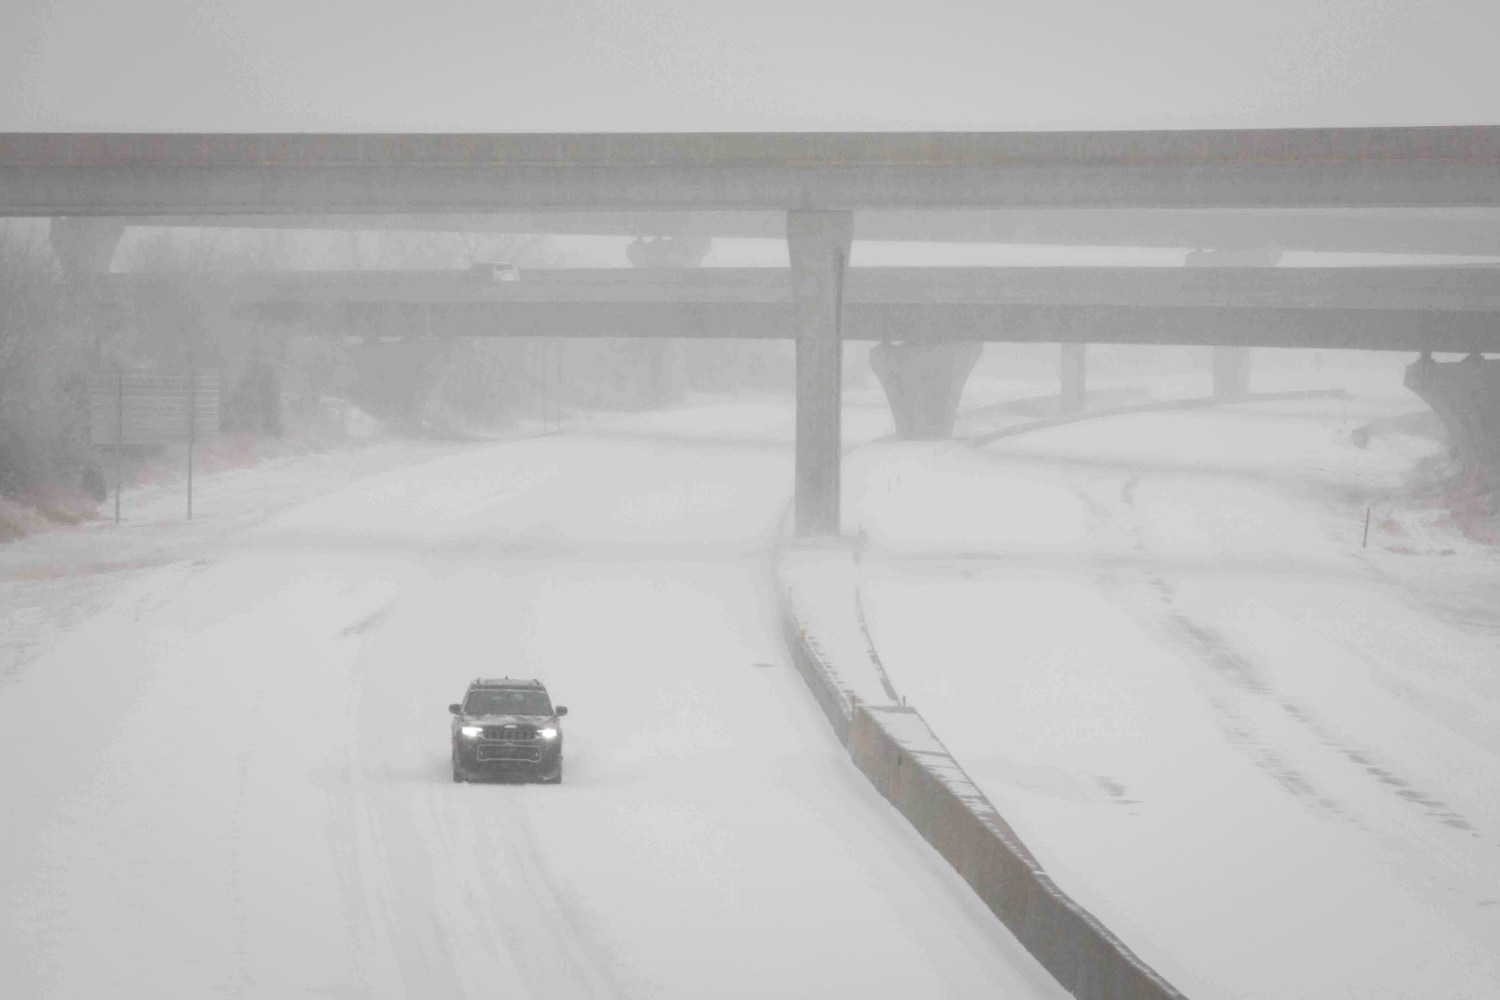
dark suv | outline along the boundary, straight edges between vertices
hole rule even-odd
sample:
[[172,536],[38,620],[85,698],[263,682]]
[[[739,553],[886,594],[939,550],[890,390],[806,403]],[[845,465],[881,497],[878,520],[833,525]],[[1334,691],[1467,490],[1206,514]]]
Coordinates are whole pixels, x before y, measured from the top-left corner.
[[462,782],[484,777],[515,776],[538,777],[546,783],[561,783],[563,770],[563,734],[558,720],[567,714],[566,706],[553,706],[545,686],[539,680],[501,679],[475,679],[469,686],[463,702],[450,705],[453,782]]

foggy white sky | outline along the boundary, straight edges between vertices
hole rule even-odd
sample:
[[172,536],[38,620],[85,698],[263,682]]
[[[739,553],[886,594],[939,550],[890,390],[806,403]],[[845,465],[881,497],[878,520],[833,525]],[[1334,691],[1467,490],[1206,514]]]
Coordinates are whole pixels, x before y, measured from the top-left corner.
[[1500,122],[1500,2],[1493,0],[1133,0],[923,0],[897,4],[871,0],[485,0],[0,0],[0,130],[203,130],[614,131],[1252,127],[1383,124],[1492,124]]

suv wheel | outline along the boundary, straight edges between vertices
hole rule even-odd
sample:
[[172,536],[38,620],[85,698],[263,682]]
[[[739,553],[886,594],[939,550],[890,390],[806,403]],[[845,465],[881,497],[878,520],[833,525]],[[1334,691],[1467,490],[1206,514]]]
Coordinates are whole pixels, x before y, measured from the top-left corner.
[[563,763],[560,758],[554,772],[546,776],[542,779],[543,783],[554,784],[558,784],[562,783],[563,775]]

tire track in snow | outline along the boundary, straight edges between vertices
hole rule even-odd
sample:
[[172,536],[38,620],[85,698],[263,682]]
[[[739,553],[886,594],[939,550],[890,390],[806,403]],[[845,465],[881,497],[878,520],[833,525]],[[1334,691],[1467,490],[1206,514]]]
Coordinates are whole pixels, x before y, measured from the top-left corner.
[[[1306,708],[1293,699],[1279,693],[1260,676],[1246,657],[1235,650],[1230,640],[1214,629],[1196,622],[1179,611],[1167,612],[1167,620],[1189,638],[1189,643],[1199,654],[1197,659],[1215,668],[1220,676],[1249,695],[1265,699],[1302,727],[1323,748],[1353,764],[1381,788],[1440,824],[1479,837],[1480,833],[1467,818],[1439,798],[1426,793],[1399,776],[1372,751],[1352,745],[1338,738]],[[1289,767],[1247,728],[1238,726],[1234,731],[1239,740],[1260,754],[1264,766],[1275,769],[1273,776],[1301,798],[1310,798],[1314,789],[1302,774]],[[1346,811],[1334,801],[1320,798],[1318,803],[1346,816]],[[1220,701],[1219,708],[1228,710]]]
[[[353,786],[356,828],[356,892],[362,887],[373,896],[373,918],[367,932],[393,960],[405,996],[470,996],[475,994],[460,981],[451,919],[444,921],[443,894],[451,889],[453,871],[435,870],[434,862],[450,860],[442,856],[434,857],[430,842],[422,838],[413,824],[408,804],[400,796],[400,782],[389,762],[365,766]],[[366,729],[362,724],[360,741],[362,754],[368,749]],[[380,981],[387,985],[392,981],[382,975]],[[463,958],[472,958],[467,949]]]
[[[1233,649],[1224,637],[1174,608],[1175,589],[1166,579],[1143,564],[1131,569],[1121,565],[1112,571],[1095,573],[1096,585],[1135,617],[1144,617],[1169,645],[1186,648],[1192,661],[1207,664],[1232,691],[1265,695],[1268,686],[1250,661]],[[1098,544],[1109,532],[1117,543],[1125,542],[1144,561],[1151,556],[1135,498],[1143,477],[1141,473],[1121,479],[1102,471],[1090,475],[1068,469],[1060,477],[1092,517],[1091,533]],[[1309,806],[1349,818],[1346,809],[1261,738],[1253,722],[1227,697],[1206,693],[1214,723],[1228,742],[1286,791]],[[1131,593],[1143,582],[1166,609],[1147,609]],[[1114,529],[1123,524],[1127,530],[1122,536]]]
[[250,711],[249,740],[239,749],[235,759],[235,792],[231,815],[231,829],[235,831],[230,849],[228,876],[228,915],[233,925],[233,943],[231,947],[235,964],[233,970],[225,970],[225,977],[232,984],[230,989],[243,990],[254,985],[251,957],[248,952],[247,942],[250,938],[251,915],[246,896],[247,876],[244,823],[250,778],[250,763],[259,739],[260,727],[254,723],[261,717],[265,694],[264,683],[256,685],[254,699]]
[[[1232,698],[1210,695],[1208,701],[1213,710],[1215,723],[1230,743],[1249,757],[1261,771],[1273,778],[1283,789],[1307,805],[1356,822],[1346,807],[1331,795],[1319,789],[1313,779],[1295,766],[1266,740],[1249,717],[1234,704]],[[1168,641],[1189,650],[1192,662],[1207,665],[1232,692],[1279,701],[1251,661],[1236,650],[1228,639],[1212,627],[1198,623],[1182,612],[1170,607],[1161,616],[1160,624],[1171,637]],[[1168,606],[1172,603],[1171,586],[1159,577],[1153,575],[1148,579]]]
[[419,748],[391,741],[394,733],[432,735],[410,724],[410,685],[401,673],[415,664],[403,653],[420,645],[422,630],[441,618],[433,613],[436,595],[410,592],[343,630],[367,647],[358,675],[358,778],[356,782],[357,858],[350,870],[357,884],[349,887],[357,897],[375,885],[374,925],[365,937],[395,960],[404,995],[575,997],[612,1000],[619,995],[607,973],[608,959],[592,947],[583,921],[569,915],[570,902],[564,900],[540,850],[527,813],[527,788],[519,785],[453,785],[448,779],[446,757],[427,759]]
[[[529,905],[525,907],[502,907],[500,922],[510,941],[524,942],[516,959],[538,998],[565,996],[613,1000],[621,995],[615,985],[614,960],[600,944],[581,907],[564,889],[546,859],[528,807],[534,793],[555,794],[561,790],[512,785],[497,786],[475,785],[453,790],[455,794],[481,795],[500,791],[504,796],[503,848],[506,872],[521,879]],[[492,890],[487,897],[495,901],[508,898],[496,881],[501,871],[495,862],[496,853],[484,852],[486,882]]]
[[[382,863],[386,855],[379,823],[371,816],[367,800],[369,795],[358,728],[365,688],[356,672],[346,696],[342,721],[351,736],[350,749],[333,776],[334,789],[330,795],[332,818],[325,837],[335,870],[344,920],[354,947],[354,965],[366,996],[394,994],[391,984],[405,983],[402,993],[410,993],[410,981],[402,967],[393,937],[395,926],[394,911],[388,902],[392,891],[387,882],[388,866]],[[345,627],[339,634],[358,643],[357,663],[372,626],[387,619],[399,600],[393,598],[380,610]]]
[[426,851],[411,825],[409,812],[393,801],[401,786],[385,738],[390,726],[380,711],[387,703],[384,657],[380,656],[380,629],[399,613],[400,594],[338,630],[338,635],[358,644],[347,709],[353,740],[352,758],[345,762],[326,839],[341,891],[343,914],[355,944],[359,975],[372,996],[472,996],[460,981],[446,935],[433,910],[436,886],[426,863]]
[[[1163,608],[1154,614],[1178,643],[1194,652],[1194,660],[1210,667],[1221,680],[1244,695],[1268,701],[1304,729],[1317,745],[1355,765],[1378,786],[1446,827],[1481,836],[1468,819],[1441,800],[1417,788],[1380,761],[1374,752],[1339,739],[1306,707],[1276,689],[1248,655],[1238,649],[1230,638],[1212,626],[1194,619],[1175,605],[1176,587],[1158,572],[1144,571],[1142,580],[1154,591]],[[1269,745],[1246,716],[1223,698],[1210,698],[1216,721],[1230,742],[1251,755],[1259,767],[1295,797],[1347,819],[1354,820],[1348,809],[1332,796],[1320,791],[1312,779]],[[1095,517],[1106,523],[1127,519],[1134,537],[1136,551],[1146,552],[1144,524],[1135,497],[1143,476],[1134,474],[1119,484],[1118,490],[1105,489],[1106,499],[1094,495],[1099,487],[1113,487],[1110,477],[1098,476],[1082,480],[1066,476],[1071,488]],[[1118,517],[1109,505],[1117,497]]]

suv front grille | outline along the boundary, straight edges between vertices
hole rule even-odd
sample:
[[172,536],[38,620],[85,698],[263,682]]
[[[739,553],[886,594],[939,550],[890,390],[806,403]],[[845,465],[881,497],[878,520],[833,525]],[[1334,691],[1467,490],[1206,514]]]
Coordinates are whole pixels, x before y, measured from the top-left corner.
[[488,761],[505,760],[539,762],[540,758],[540,748],[537,744],[529,746],[513,744],[481,744],[477,751],[477,759],[481,761]]
[[508,724],[500,725],[484,726],[483,735],[484,740],[509,742],[524,741],[533,741],[537,739],[537,728],[531,725]]

